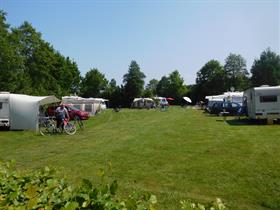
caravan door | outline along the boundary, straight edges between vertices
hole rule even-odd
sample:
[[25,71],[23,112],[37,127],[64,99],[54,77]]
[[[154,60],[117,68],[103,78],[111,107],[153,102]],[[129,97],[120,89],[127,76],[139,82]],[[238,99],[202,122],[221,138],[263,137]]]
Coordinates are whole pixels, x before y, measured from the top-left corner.
[[0,126],[8,127],[10,126],[9,121],[9,103],[8,98],[0,98]]

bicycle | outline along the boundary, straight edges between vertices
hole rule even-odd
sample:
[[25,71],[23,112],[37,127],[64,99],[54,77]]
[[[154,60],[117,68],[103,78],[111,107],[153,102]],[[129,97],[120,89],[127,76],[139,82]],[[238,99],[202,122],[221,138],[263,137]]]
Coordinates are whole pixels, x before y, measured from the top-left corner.
[[68,119],[64,119],[61,126],[59,127],[55,126],[57,125],[56,121],[52,118],[48,117],[44,117],[40,119],[39,126],[39,131],[42,136],[49,135],[56,133],[62,133],[64,130],[66,134],[70,135],[74,135],[76,132],[76,126],[72,123],[70,123]]
[[74,124],[70,122],[69,123],[69,119],[64,119],[63,124],[62,131],[63,133],[63,129],[68,135],[73,135],[75,134],[77,130],[75,124]]
[[74,124],[76,127],[80,126],[78,127],[82,130],[84,130],[84,124],[80,117],[76,115],[74,118]]

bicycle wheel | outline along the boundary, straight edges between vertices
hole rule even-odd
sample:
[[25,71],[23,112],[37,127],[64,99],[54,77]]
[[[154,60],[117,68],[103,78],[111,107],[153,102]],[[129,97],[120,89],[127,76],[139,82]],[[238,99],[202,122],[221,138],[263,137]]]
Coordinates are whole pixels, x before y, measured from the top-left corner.
[[64,130],[68,135],[72,135],[76,133],[76,126],[73,124],[68,122],[65,126],[64,124]]
[[85,129],[84,128],[84,124],[82,120],[80,120],[79,119],[78,124],[81,130]]
[[51,124],[47,124],[43,123],[45,124],[40,124],[39,127],[39,131],[42,136],[50,135],[53,131],[54,130],[54,126]]
[[84,128],[84,124],[82,120],[81,120],[79,116],[75,116],[74,120],[76,121],[74,123],[77,128],[79,125],[79,127],[82,131]]
[[39,125],[39,131],[42,136],[48,135],[48,130],[46,126],[44,125]]

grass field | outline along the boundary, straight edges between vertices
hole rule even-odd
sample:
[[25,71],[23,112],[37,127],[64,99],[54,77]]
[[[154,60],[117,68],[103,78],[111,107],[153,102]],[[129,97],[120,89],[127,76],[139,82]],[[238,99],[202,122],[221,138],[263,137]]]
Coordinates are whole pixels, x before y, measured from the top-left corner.
[[222,199],[230,209],[251,210],[268,209],[280,209],[280,125],[254,125],[238,123],[234,120],[224,121],[219,117],[205,115],[201,110],[185,109],[177,107],[172,107],[164,113],[158,110],[133,110],[123,109],[118,113],[108,110],[86,122],[86,129],[73,136],[61,135],[56,135],[49,137],[40,136],[28,131],[0,132],[0,159],[5,161],[15,159],[19,168],[28,169],[41,168],[47,165],[58,168],[72,183],[77,184],[81,178],[87,178],[94,181],[98,180],[97,174],[100,168],[106,168],[110,161],[112,164],[112,172],[108,174],[108,179],[117,179],[120,185],[120,192],[125,194],[134,190],[149,191],[158,196],[158,209],[179,209],[179,201],[183,199],[190,199],[194,201],[205,202],[211,201],[218,197]]

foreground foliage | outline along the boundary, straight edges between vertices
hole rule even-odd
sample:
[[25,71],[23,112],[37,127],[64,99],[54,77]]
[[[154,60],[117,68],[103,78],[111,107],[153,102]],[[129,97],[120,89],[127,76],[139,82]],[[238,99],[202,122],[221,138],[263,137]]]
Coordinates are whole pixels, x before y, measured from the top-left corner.
[[117,186],[118,186],[116,180],[109,184],[95,188],[89,180],[83,179],[83,180],[79,188],[73,188],[67,183],[65,179],[60,179],[56,177],[55,172],[47,167],[41,170],[30,172],[21,173],[15,170],[14,169],[14,162],[9,162],[0,165],[0,208],[9,209],[9,208],[24,209],[103,209],[153,209],[153,205],[157,202],[155,196],[148,193],[136,193],[129,195],[126,199],[122,199],[116,194]]
[[[59,179],[55,174],[55,170],[45,167],[44,169],[36,171],[23,173],[16,171],[14,165],[15,162],[11,161],[11,162],[0,164],[0,209],[53,209],[71,210],[72,209],[135,209],[143,210],[148,209],[153,210],[157,201],[156,196],[149,193],[138,193],[136,192],[124,199],[117,195],[116,192],[118,186],[117,181],[114,181],[110,184],[103,185],[99,187],[94,187],[90,181],[84,178],[79,188],[73,188],[67,183],[65,179]],[[218,200],[206,206],[199,204],[192,203],[188,201],[181,201],[181,208],[184,210],[222,210],[226,209],[220,199],[216,199]]]

